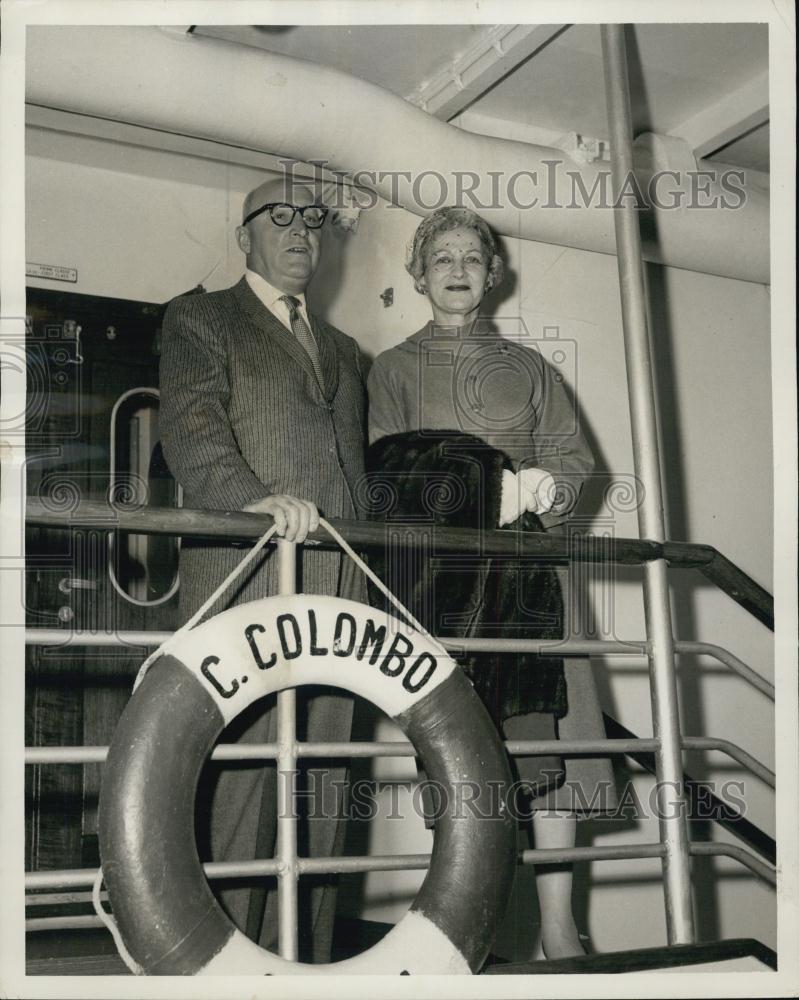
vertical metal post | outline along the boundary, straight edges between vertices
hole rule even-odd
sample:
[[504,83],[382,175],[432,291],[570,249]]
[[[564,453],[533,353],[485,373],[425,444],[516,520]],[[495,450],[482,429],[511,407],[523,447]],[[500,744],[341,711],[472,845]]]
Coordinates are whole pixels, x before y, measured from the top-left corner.
[[[298,957],[298,937],[297,932],[298,908],[297,825],[295,814],[294,790],[297,776],[296,731],[296,695],[293,689],[279,692],[277,700],[278,729],[277,734],[279,752],[277,759],[277,858],[280,865],[278,873],[279,953],[285,960],[296,961]],[[278,538],[277,547],[279,596],[296,594],[296,544]]]
[[[660,744],[656,754],[660,835],[666,851],[663,858],[665,903],[669,944],[692,943],[694,938],[688,831],[683,790],[682,752],[669,593],[666,561],[659,560],[644,563],[644,601],[650,671],[654,733]],[[637,510],[640,536],[657,541],[666,540],[650,348],[647,329],[645,289],[638,220],[631,196],[621,204],[613,203],[635,470],[645,492]],[[614,195],[615,200],[633,173],[632,133],[624,25],[602,25],[601,31]]]

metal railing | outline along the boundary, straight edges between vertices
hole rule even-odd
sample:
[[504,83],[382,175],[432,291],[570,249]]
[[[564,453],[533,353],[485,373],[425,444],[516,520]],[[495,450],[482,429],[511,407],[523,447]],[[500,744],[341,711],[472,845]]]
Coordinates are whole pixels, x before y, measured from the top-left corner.
[[[563,756],[619,754],[627,755],[638,752],[655,752],[659,742],[654,738],[636,738],[627,740],[621,739],[527,741],[506,741],[505,746],[510,756],[540,756],[554,754]],[[342,742],[293,743],[296,758],[348,757],[357,758],[415,756],[413,745],[399,741],[385,742],[363,742],[354,743]],[[683,737],[680,744],[683,750],[719,751],[740,764],[773,789],[776,784],[776,773],[732,741],[710,737]],[[24,756],[25,765],[104,763],[109,749],[105,746],[83,747],[48,747],[27,747]],[[231,761],[280,759],[280,743],[252,744],[242,745],[218,744],[209,758],[215,761]]]
[[[774,608],[772,595],[711,545],[670,541],[656,542],[647,538],[607,537],[573,532],[566,536],[527,532],[522,535],[501,530],[476,533],[468,529],[436,525],[435,531],[436,554],[454,553],[481,557],[491,555],[569,562],[604,563],[632,566],[641,565],[654,560],[663,560],[672,568],[696,570],[770,629],[774,629]],[[81,501],[66,512],[60,504],[37,497],[28,497],[26,517],[28,524],[46,528],[62,528],[67,515],[72,526],[101,531],[119,530],[142,534],[208,537],[240,542],[257,540],[266,528],[263,516],[241,511],[176,509],[167,507],[147,507],[146,524],[141,517],[143,506],[119,504],[113,506],[97,501]],[[385,543],[385,528],[381,523],[329,518],[330,523],[358,550],[380,549]],[[321,549],[337,548],[329,536],[321,528],[309,535],[306,544]],[[421,533],[416,537],[409,531],[407,544],[424,544]]]
[[[284,958],[296,958],[297,879],[307,874],[425,869],[429,855],[399,855],[390,857],[298,858],[295,821],[286,801],[278,804],[278,846],[275,858],[241,862],[210,862],[203,867],[209,879],[278,876],[280,925],[279,951]],[[245,745],[219,744],[210,755],[214,760],[276,759],[279,771],[296,772],[298,761],[312,757],[408,757],[416,753],[409,742],[297,742],[295,736],[295,692],[288,691],[278,694],[279,729],[277,742]],[[144,533],[163,533],[166,524],[182,533],[183,523],[199,535],[228,537],[231,517],[212,524],[214,515],[190,510],[168,511],[147,508],[134,511],[87,503],[72,513],[44,511],[40,501],[29,501],[27,523],[65,529],[110,529],[109,518],[119,519],[119,527]],[[442,639],[442,643],[454,652],[461,649],[535,652],[563,656],[617,655],[639,658],[647,652],[647,643],[592,640]],[[658,754],[663,742],[654,737],[629,739],[509,741],[505,744],[509,754],[612,755]],[[661,843],[521,851],[520,864],[548,865],[574,861],[648,858],[666,860],[666,846]],[[168,632],[81,633],[70,629],[28,629],[25,637],[29,645],[108,646],[157,646],[172,634]],[[30,906],[37,906],[38,892],[89,887],[97,873],[95,869],[28,872],[25,881]],[[679,736],[679,750],[712,750],[724,752],[773,788],[775,773],[728,739]],[[27,765],[103,763],[107,747],[28,747],[24,753]],[[710,643],[674,642],[675,652],[709,654],[771,698],[774,688],[730,652]],[[688,856],[715,854],[731,857],[771,884],[776,881],[775,869],[747,849],[725,844],[688,844]],[[296,545],[277,540],[281,593],[293,593],[296,576]],[[30,918],[26,924],[28,931],[98,926],[90,915]],[[250,538],[260,536],[272,521],[267,515],[245,514],[246,533],[236,513],[234,531]],[[385,527],[354,522],[362,548],[383,544]],[[446,530],[446,546],[452,551],[475,545],[475,532]],[[507,533],[483,533],[482,555],[495,555],[494,538],[498,534],[505,549]],[[606,554],[628,564],[632,553],[624,538]],[[679,548],[682,560],[696,560],[704,556],[704,547],[683,545]],[[653,555],[646,543],[636,549],[639,556]],[[533,544],[548,537],[535,536],[523,540]],[[346,534],[351,524],[334,522]],[[277,787],[287,789],[291,783],[281,782]],[[50,906],[58,895],[46,897]]]

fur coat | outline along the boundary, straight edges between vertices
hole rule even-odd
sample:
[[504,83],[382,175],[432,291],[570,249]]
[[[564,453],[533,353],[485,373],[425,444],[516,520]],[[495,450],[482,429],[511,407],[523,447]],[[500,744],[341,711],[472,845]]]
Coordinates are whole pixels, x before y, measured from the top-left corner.
[[[555,639],[563,636],[563,603],[559,584],[553,566],[526,558],[522,564],[509,558],[487,558],[468,554],[436,553],[436,527],[457,527],[492,531],[498,524],[503,469],[512,467],[504,453],[465,433],[422,431],[395,434],[376,441],[367,451],[369,518],[387,522],[385,545],[370,555],[370,564],[385,583],[431,633],[442,638],[477,637]],[[562,659],[525,653],[467,653],[458,659],[496,723],[533,710],[563,716],[568,708]],[[415,548],[402,546],[407,527],[431,529],[423,543]],[[543,531],[541,522],[528,512],[509,526],[509,530]],[[372,593],[372,604],[383,605],[382,594]]]

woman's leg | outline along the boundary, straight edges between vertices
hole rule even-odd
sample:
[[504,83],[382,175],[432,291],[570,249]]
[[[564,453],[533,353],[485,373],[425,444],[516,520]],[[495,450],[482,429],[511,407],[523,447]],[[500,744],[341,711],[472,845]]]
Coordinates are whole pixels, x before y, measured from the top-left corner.
[[[532,843],[535,848],[566,848],[575,846],[577,820],[574,812],[554,809],[549,802],[557,793],[557,787],[564,777],[564,764],[560,757],[518,756],[514,763],[515,777],[537,791],[537,797],[524,798],[520,804],[526,815],[532,816]],[[541,921],[541,943],[546,957],[553,959],[584,954],[572,913],[572,865],[552,866],[536,866],[535,871]],[[545,713],[531,713],[506,720],[503,725],[504,738],[511,741],[544,739],[551,740],[557,737],[556,723],[552,715]]]
[[[572,908],[572,865],[558,865],[536,866],[536,884],[541,915],[541,942],[546,959],[556,959],[586,954],[575,923]],[[575,846],[577,821],[575,813],[545,810],[533,812],[533,831],[536,849],[568,848]]]

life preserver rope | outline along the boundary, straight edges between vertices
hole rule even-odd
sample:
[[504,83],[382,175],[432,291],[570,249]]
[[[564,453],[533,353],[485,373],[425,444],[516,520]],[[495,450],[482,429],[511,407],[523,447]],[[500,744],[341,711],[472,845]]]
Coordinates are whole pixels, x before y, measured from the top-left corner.
[[[143,678],[152,663],[198,623],[219,598],[254,559],[278,530],[274,523],[259,539],[251,549],[233,569],[216,589],[187,621],[170,637],[148,656],[138,671],[134,684],[134,691]],[[355,564],[370,580],[402,616],[409,623],[417,630],[429,636],[425,628],[397,598],[361,557],[355,551],[338,531],[326,520],[320,517],[319,524],[332,537]]]
[[[100,807],[100,845],[104,877],[120,934],[133,961],[147,974],[471,973],[482,965],[509,893],[515,866],[515,828],[504,797],[511,781],[506,758],[493,724],[466,677],[436,640],[370,607],[338,598],[298,595],[275,597],[237,606],[181,635],[147,672],[122,716],[106,761]],[[493,789],[494,812],[449,808],[438,818],[430,869],[411,909],[381,942],[358,957],[330,965],[294,964],[258,947],[233,926],[211,894],[198,857],[194,834],[194,800],[199,773],[222,729],[255,700],[281,690],[310,683],[343,688],[369,700],[397,722],[414,745],[430,779],[451,790],[472,781]]]

